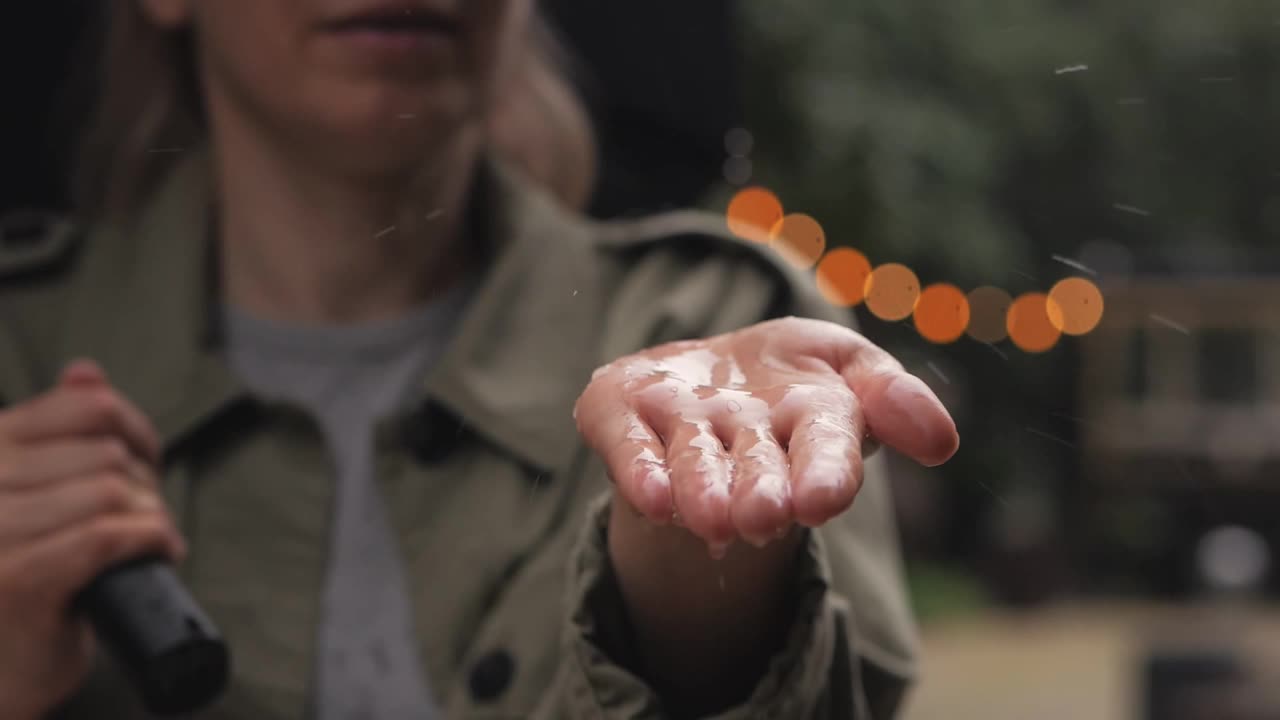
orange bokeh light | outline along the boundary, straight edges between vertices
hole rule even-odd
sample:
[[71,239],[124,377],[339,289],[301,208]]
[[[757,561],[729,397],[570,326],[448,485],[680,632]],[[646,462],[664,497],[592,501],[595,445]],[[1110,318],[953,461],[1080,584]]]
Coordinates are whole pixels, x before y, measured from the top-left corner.
[[1055,346],[1062,333],[1049,319],[1049,297],[1042,293],[1028,293],[1017,298],[1010,307],[1007,316],[1007,328],[1008,334],[1013,343],[1025,352],[1034,353],[1046,352]]
[[1102,319],[1104,304],[1101,292],[1094,283],[1084,278],[1072,277],[1059,282],[1049,291],[1047,310],[1050,321],[1057,329],[1068,335],[1077,336],[1084,335],[1095,329]]
[[970,321],[967,332],[970,337],[977,341],[990,344],[999,343],[1008,337],[1007,320],[1008,312],[1014,300],[1005,290],[991,286],[984,286],[972,290],[967,297],[970,309]]
[[970,322],[970,310],[968,300],[963,292],[953,285],[941,283],[932,285],[924,289],[915,304],[914,319],[917,330],[928,341],[939,344],[955,343],[965,332]]
[[865,289],[865,299],[867,307],[876,317],[888,321],[900,321],[910,316],[920,295],[919,281],[915,273],[905,266],[897,263],[890,263],[878,267],[868,276]]
[[816,280],[819,291],[828,302],[838,307],[852,307],[861,303],[865,297],[866,282],[871,273],[871,266],[867,258],[861,253],[850,248],[836,248],[825,254],[819,262],[816,271]]
[[745,239],[763,243],[769,241],[771,229],[784,218],[782,203],[774,193],[762,187],[749,187],[737,192],[730,202],[727,211],[727,221],[729,230],[734,234]]
[[818,221],[808,214],[795,213],[787,215],[772,227],[770,234],[770,245],[790,264],[799,269],[808,269],[822,256],[826,246],[825,232]]

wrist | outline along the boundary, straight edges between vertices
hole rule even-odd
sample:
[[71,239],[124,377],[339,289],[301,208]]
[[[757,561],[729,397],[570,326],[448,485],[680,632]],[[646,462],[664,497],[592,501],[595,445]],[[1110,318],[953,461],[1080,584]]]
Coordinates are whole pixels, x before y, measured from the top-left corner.
[[739,540],[720,560],[711,558],[706,542],[681,527],[655,525],[634,512],[620,496],[615,496],[609,522],[608,552],[634,633],[635,650],[644,667],[636,668],[669,703],[707,713],[745,700],[782,644],[794,610],[793,582],[799,551],[807,540],[807,530],[798,526],[783,538],[758,549]]

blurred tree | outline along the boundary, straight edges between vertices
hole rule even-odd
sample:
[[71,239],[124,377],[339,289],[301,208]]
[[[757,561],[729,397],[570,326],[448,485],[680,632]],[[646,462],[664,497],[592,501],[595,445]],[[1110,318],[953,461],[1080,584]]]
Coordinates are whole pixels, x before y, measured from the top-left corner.
[[1280,236],[1280,209],[1274,204],[1280,184],[1280,139],[1272,129],[1280,111],[1280,8],[1271,2],[1205,0],[1100,2],[959,0],[942,4],[918,0],[807,0],[801,3],[744,4],[749,62],[746,78],[751,127],[757,138],[757,179],[780,188],[791,202],[819,216],[841,243],[862,247],[881,260],[908,258],[936,263],[958,281],[1000,282],[1013,266],[1035,267],[1044,253],[1068,250],[1102,233],[1138,243],[1201,244],[1206,238],[1241,244],[1261,244]]
[[[947,280],[968,289],[990,283],[1014,293],[1048,290],[1061,277],[1078,273],[1052,257],[1078,258],[1087,244],[1103,239],[1127,248],[1147,270],[1210,261],[1247,266],[1249,253],[1280,241],[1280,81],[1280,5],[1261,0],[1006,0],[807,0],[791,3],[750,2],[742,5],[748,63],[744,74],[747,126],[755,136],[752,181],[777,190],[788,210],[808,212],[824,223],[830,245],[856,246],[875,263],[906,262],[926,284]],[[863,328],[936,386],[961,385],[970,399],[960,420],[962,437],[976,438],[944,472],[947,521],[937,532],[933,554],[972,563],[989,550],[1026,492],[1053,497],[1058,508],[1069,508],[1077,492],[1072,341],[1066,340],[1045,356],[1027,356],[1011,347],[987,348],[967,340],[948,347],[929,346],[905,324],[886,324],[867,317]],[[1039,543],[1065,544],[1069,519],[1060,512]]]

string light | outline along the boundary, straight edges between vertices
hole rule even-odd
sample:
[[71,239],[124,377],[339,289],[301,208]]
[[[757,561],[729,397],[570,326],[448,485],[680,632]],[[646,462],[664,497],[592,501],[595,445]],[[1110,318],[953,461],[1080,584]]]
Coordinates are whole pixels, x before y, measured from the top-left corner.
[[913,317],[915,327],[924,339],[937,344],[953,343],[966,335],[979,342],[994,344],[1007,339],[1027,353],[1044,353],[1056,346],[1062,335],[1083,336],[1098,328],[1106,306],[1100,289],[1091,281],[1081,277],[1064,278],[1047,293],[1028,292],[1015,299],[999,287],[983,286],[966,293],[947,282],[923,288],[913,270],[896,262],[874,267],[860,251],[845,247],[826,250],[826,235],[818,220],[803,213],[786,214],[777,195],[762,187],[749,187],[735,193],[725,214],[730,232],[749,241],[770,244],[790,265],[802,269],[814,267],[818,292],[831,305],[847,309],[863,303],[874,316],[891,323]]
[[862,303],[865,297],[865,287],[872,270],[870,263],[864,255],[856,250],[842,247],[831,250],[824,255],[817,265],[816,278],[819,291],[830,304],[844,308],[852,307]]
[[916,329],[926,340],[938,344],[953,343],[965,334],[970,322],[970,309],[967,297],[957,286],[942,283],[929,286],[921,294],[916,304],[914,315]]
[[787,215],[772,227],[770,234],[770,244],[788,263],[799,269],[806,269],[813,266],[822,256],[826,248],[826,238],[825,233],[819,222],[809,215],[796,213]]
[[896,263],[888,263],[874,269],[866,282],[866,306],[876,317],[888,321],[899,321],[911,316],[920,295],[920,284],[914,272],[904,265]]
[[783,217],[782,204],[774,193],[766,189],[758,187],[748,187],[736,193],[728,208],[727,217],[729,230],[736,236],[755,242],[769,242],[770,232]]
[[1064,334],[1076,336],[1085,335],[1097,327],[1103,315],[1104,303],[1100,290],[1089,280],[1078,277],[1062,279],[1048,293],[1048,315],[1051,323]]
[[1048,309],[1048,296],[1042,293],[1026,293],[1015,300],[1009,310],[1007,317],[1007,327],[1010,340],[1019,348],[1030,353],[1042,353],[1054,348],[1062,333],[1050,320]]

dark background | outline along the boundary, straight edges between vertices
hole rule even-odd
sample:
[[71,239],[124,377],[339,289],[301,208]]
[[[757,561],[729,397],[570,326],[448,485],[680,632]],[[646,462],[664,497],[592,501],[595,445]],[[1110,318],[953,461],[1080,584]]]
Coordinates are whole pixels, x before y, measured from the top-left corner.
[[[602,147],[602,176],[591,210],[603,217],[695,204],[719,177],[725,130],[741,123],[732,3],[727,0],[616,2],[585,0],[546,0],[544,8],[574,56],[574,78],[593,112]],[[45,0],[0,4],[0,182],[0,212],[21,208],[64,208],[67,196],[60,171],[71,159],[69,142],[86,110],[92,83],[92,42],[103,4],[100,0]]]

